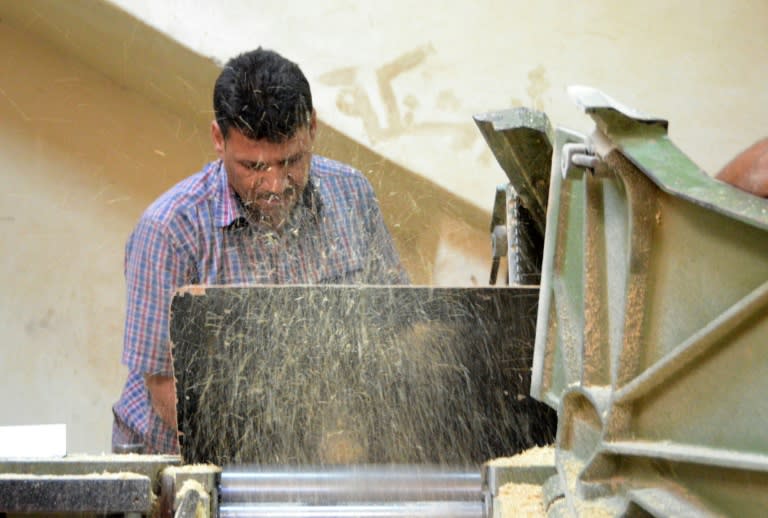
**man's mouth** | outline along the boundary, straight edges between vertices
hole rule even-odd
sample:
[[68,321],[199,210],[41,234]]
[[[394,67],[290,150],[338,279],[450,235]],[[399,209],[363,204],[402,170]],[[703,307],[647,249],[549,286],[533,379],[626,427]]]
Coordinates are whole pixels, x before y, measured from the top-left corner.
[[279,195],[273,194],[274,195],[262,196],[257,199],[257,204],[259,205],[273,207],[280,206],[284,204],[287,198],[283,195]]
[[275,193],[259,194],[254,197],[254,203],[259,206],[270,207],[278,207],[289,203],[293,198],[296,191],[290,188],[281,193]]

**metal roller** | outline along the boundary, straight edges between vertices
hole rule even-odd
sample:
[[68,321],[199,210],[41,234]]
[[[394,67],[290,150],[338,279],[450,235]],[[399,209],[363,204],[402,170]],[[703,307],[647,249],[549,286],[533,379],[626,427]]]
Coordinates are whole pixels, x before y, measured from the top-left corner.
[[400,518],[405,517],[478,518],[483,516],[483,506],[481,502],[404,502],[400,503],[358,504],[313,506],[296,503],[272,504],[256,504],[222,505],[219,510],[220,518],[277,518],[319,518],[352,517]]
[[483,511],[480,473],[435,467],[394,465],[390,466],[357,466],[332,468],[322,467],[272,467],[256,466],[234,467],[223,470],[219,489],[221,498],[220,516],[225,517],[323,517],[327,516],[396,517],[411,516],[474,517],[481,516]]
[[456,500],[481,500],[481,473],[419,466],[357,466],[341,468],[305,468],[245,466],[225,469],[222,474],[220,492],[224,503],[235,503],[261,501],[283,502],[294,501],[318,504],[354,501],[359,502],[370,502]]

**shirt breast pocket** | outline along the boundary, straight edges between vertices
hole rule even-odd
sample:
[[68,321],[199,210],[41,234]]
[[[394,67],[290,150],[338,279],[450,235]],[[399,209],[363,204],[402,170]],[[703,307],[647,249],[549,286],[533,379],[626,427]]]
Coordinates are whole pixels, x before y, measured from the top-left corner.
[[358,284],[364,281],[365,257],[361,239],[341,239],[326,248],[319,256],[318,284]]

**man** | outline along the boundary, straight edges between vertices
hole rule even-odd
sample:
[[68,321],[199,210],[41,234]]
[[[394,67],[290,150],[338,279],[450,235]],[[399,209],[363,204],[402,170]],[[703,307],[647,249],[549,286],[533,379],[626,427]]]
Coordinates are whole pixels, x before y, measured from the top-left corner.
[[373,190],[362,174],[349,166],[312,154],[317,125],[309,84],[298,66],[274,52],[260,48],[229,60],[215,83],[213,99],[215,118],[210,128],[218,159],[167,191],[145,211],[127,243],[125,263],[127,302],[123,359],[130,372],[120,400],[114,405],[113,450],[121,451],[126,444],[142,444],[144,453],[178,453],[174,379],[169,348],[169,308],[175,289],[188,284],[284,284],[334,283],[403,284],[409,282],[383,221]]
[[733,158],[715,177],[720,180],[731,184],[740,189],[762,197],[768,197],[768,137],[756,142]]

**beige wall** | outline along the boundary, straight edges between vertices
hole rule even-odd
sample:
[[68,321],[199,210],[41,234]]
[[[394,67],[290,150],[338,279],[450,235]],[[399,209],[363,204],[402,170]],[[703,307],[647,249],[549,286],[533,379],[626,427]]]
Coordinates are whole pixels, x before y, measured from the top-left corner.
[[67,423],[68,447],[71,452],[107,451],[111,402],[117,397],[125,374],[120,362],[123,302],[122,257],[123,243],[140,211],[156,193],[181,177],[208,153],[204,136],[196,133],[189,121],[118,87],[98,73],[4,23],[0,25],[0,175],[3,187],[0,197],[0,281],[5,288],[0,292],[0,364],[3,370],[0,379],[0,424]]
[[671,138],[704,169],[712,173],[737,151],[767,133],[768,93],[764,80],[768,75],[768,3],[764,0],[577,0],[387,0],[266,1],[236,0],[201,2],[193,0],[111,0],[199,53],[222,60],[258,44],[276,48],[302,64],[314,85],[319,114],[337,129],[393,161],[432,180],[476,206],[490,211],[493,198],[486,187],[505,180],[470,118],[472,114],[523,105],[546,111],[553,123],[586,132],[593,126],[566,96],[567,85],[583,84],[599,88],[630,107],[670,120]]
[[[151,81],[145,91],[103,68],[95,69],[84,61],[77,47],[89,43],[88,25],[67,24],[67,31],[50,36],[51,22],[25,10],[24,3],[0,5],[0,177],[3,187],[0,193],[0,282],[5,287],[0,293],[0,425],[66,423],[68,431],[68,451],[96,453],[109,450],[110,407],[119,394],[126,373],[120,362],[124,301],[122,269],[124,242],[140,213],[157,195],[213,157],[208,135],[209,108],[189,99],[209,99],[190,86],[193,81],[180,81],[182,87],[196,92],[182,102],[150,91],[171,92],[173,86]],[[487,214],[432,183],[388,161],[322,123],[318,150],[354,163],[370,175],[406,264],[416,283],[457,284],[484,283],[488,266]],[[171,42],[157,40],[151,51],[167,53],[166,76],[175,77],[174,47],[182,69],[189,54]],[[214,78],[217,68],[204,60],[199,82]],[[121,74],[130,75],[131,58],[116,68]],[[116,31],[122,15],[109,7]],[[53,44],[63,37],[67,44]],[[142,66],[157,56],[148,56]]]

